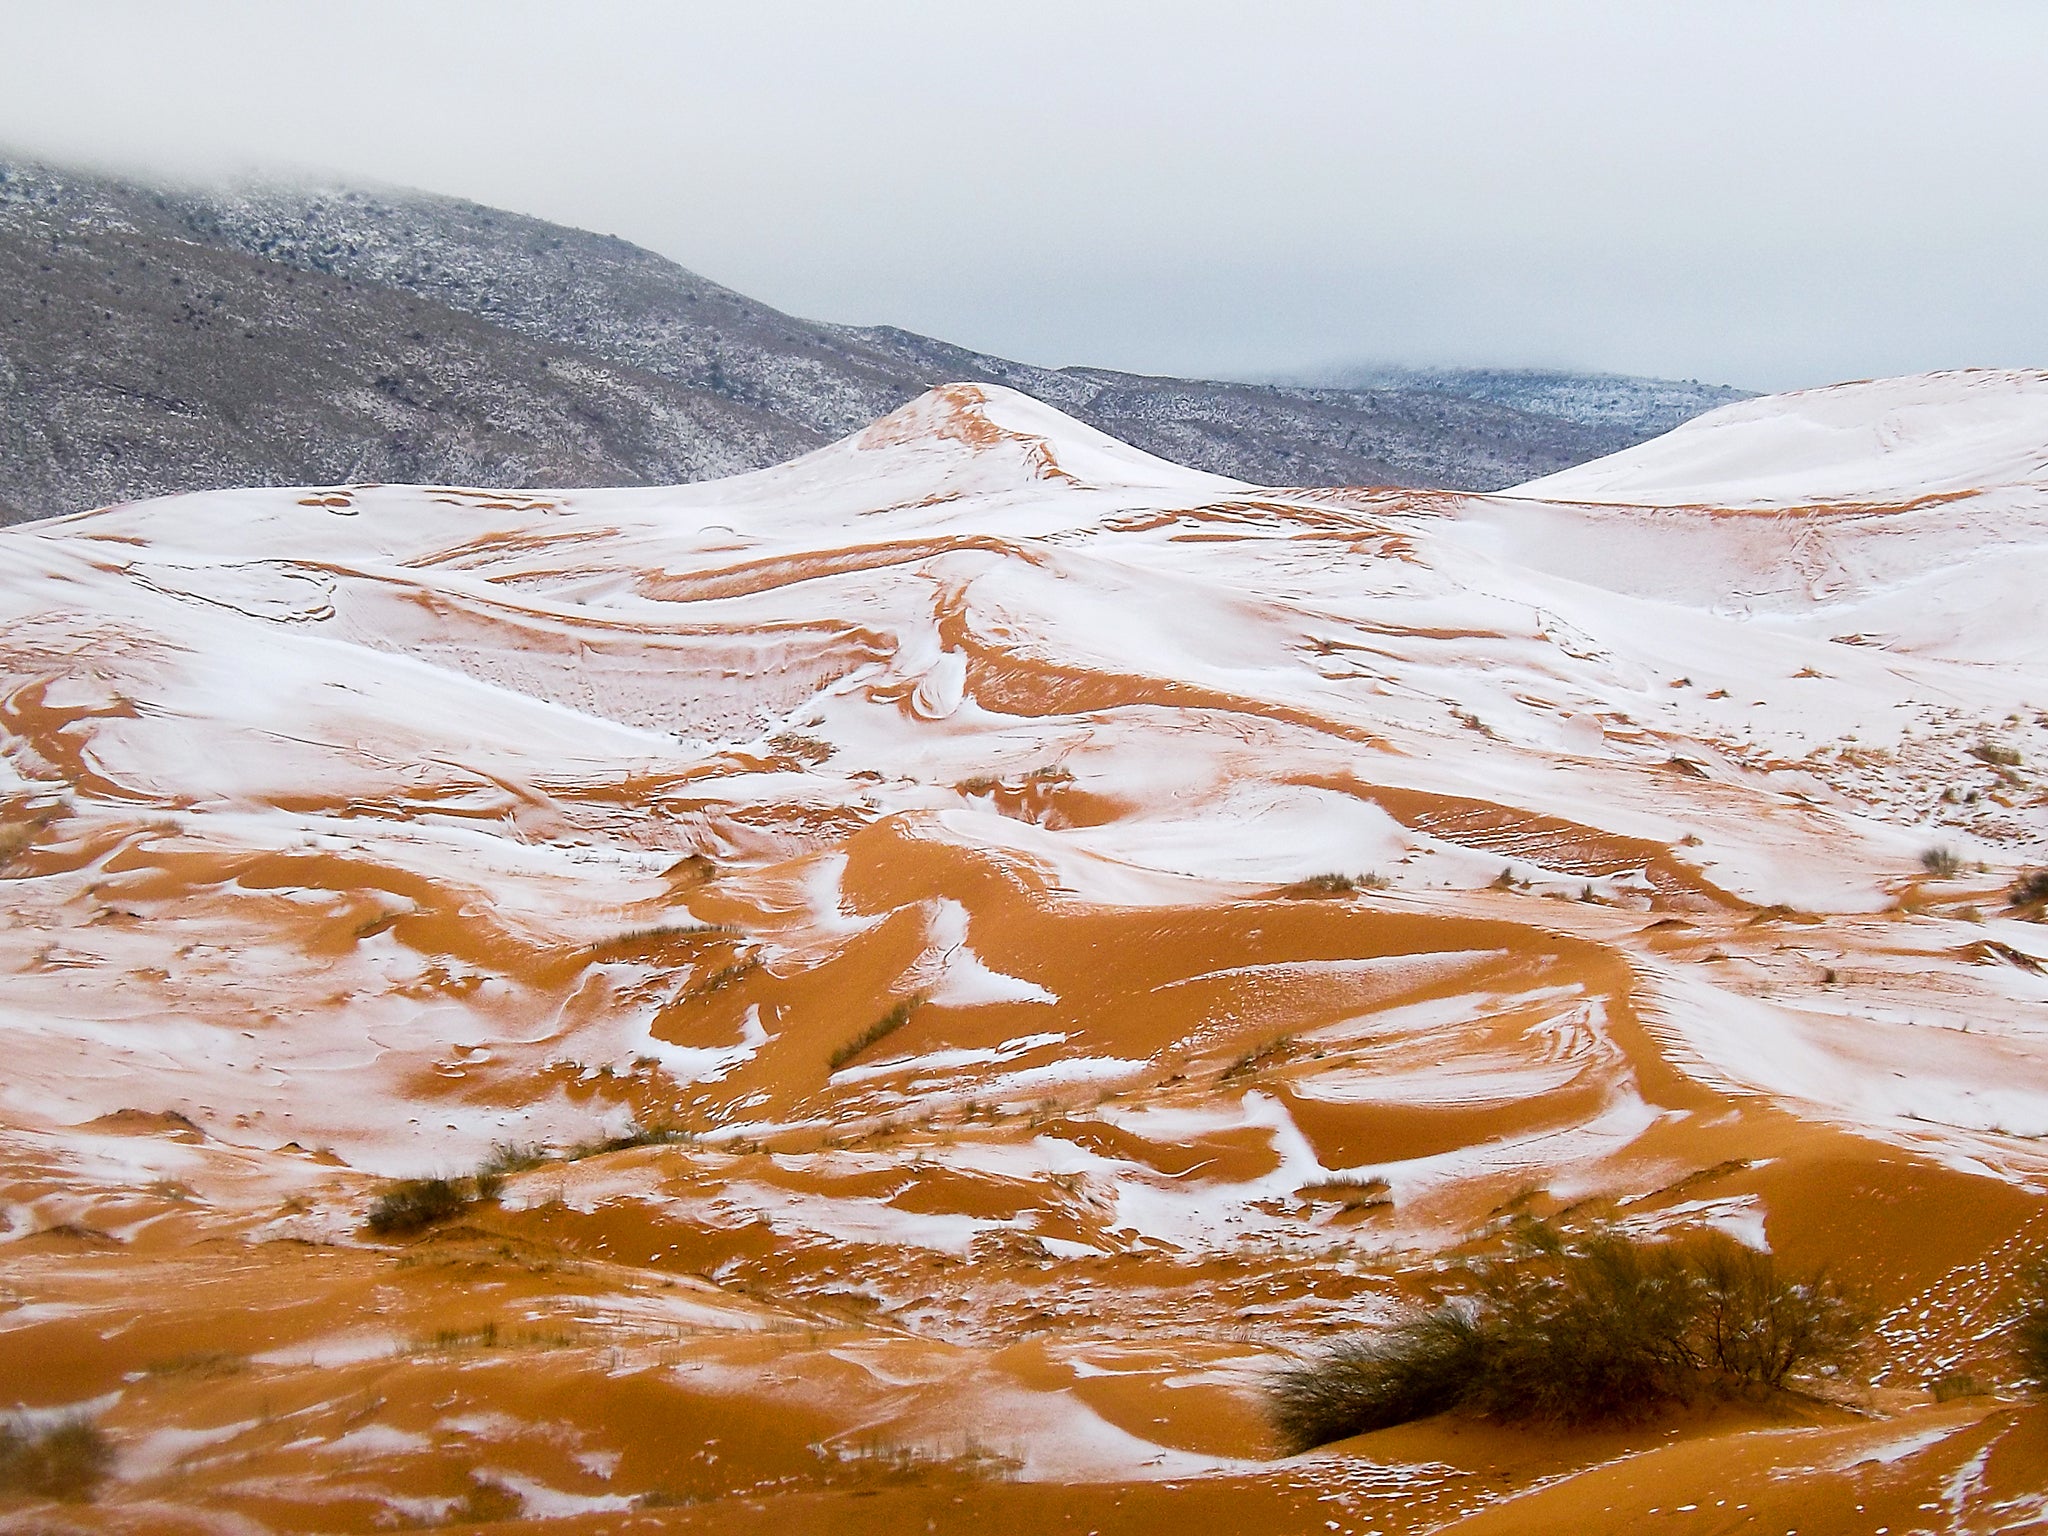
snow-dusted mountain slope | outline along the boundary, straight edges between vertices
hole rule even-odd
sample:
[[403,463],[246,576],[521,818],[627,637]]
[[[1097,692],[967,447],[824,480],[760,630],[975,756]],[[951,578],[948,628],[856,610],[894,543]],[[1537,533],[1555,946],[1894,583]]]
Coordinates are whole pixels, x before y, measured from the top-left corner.
[[1750,392],[1723,385],[1619,375],[1530,368],[1427,368],[1386,366],[1336,370],[1314,379],[1315,384],[1356,389],[1396,388],[1490,401],[1513,408],[1594,425],[1619,426],[1649,436],[1666,432],[1715,408],[1752,397]]
[[165,187],[59,169],[0,154],[0,290],[11,302],[0,336],[0,523],[207,486],[367,479],[560,486],[694,482],[779,462],[862,427],[933,385],[955,378],[1021,388],[1140,446],[1207,469],[1272,483],[1499,486],[1613,451],[1660,429],[1624,407],[1631,380],[1596,399],[1451,388],[1302,389],[1033,367],[888,327],[829,326],[786,315],[625,242],[453,199],[397,190],[313,186]]
[[[1270,1463],[1260,1373],[1334,1321],[1389,1316],[1518,1213],[1652,1231],[1711,1226],[1866,1284],[1880,1319],[1882,1417],[1689,1426],[1717,1448],[1655,1477],[1674,1506],[1736,1475],[1774,1517],[1838,1495],[1905,1529],[1924,1483],[1974,1509],[2039,1496],[2040,1410],[1922,1393],[1943,1372],[2010,1379],[1990,1340],[2048,1204],[2048,940],[2010,887],[2048,848],[2048,670],[2026,606],[2048,542],[2048,490],[2013,471],[2037,376],[1937,375],[1734,407],[1645,453],[1785,492],[1786,512],[1618,505],[1585,495],[1270,490],[1163,462],[1004,388],[958,383],[784,466],[687,487],[562,492],[370,485],[199,493],[0,532],[0,975],[0,1367],[38,1409],[97,1403],[130,1468],[102,1509],[227,1512],[327,1530],[460,1518],[488,1483],[526,1513],[595,1522],[652,1505],[819,1528],[913,1528],[935,1486],[949,1518],[1045,1529],[1179,1491],[1210,1528],[1325,1530],[1334,1485],[1359,1529],[1439,1530],[1506,1498],[1587,1529],[1610,1470],[1669,1443],[1572,1440],[1503,1492],[1499,1445],[1435,1429],[1313,1469]],[[511,1171],[497,1195],[417,1244],[361,1229],[378,1176],[472,1169],[498,1144]],[[1831,449],[1745,473],[1716,435],[1780,444],[1823,411]]]

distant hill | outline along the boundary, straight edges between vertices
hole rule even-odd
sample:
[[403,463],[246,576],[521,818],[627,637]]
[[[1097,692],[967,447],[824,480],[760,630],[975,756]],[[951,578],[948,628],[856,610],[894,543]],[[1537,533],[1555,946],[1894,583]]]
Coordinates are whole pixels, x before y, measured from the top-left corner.
[[1492,403],[1585,425],[1615,427],[1650,437],[1668,431],[1708,411],[1755,395],[1729,386],[1601,373],[1578,373],[1560,370],[1487,368],[1441,369],[1383,366],[1344,370],[1314,381],[1319,386],[1363,390],[1386,389],[1437,394]]
[[0,522],[195,488],[369,480],[499,485],[634,484],[692,481],[776,463],[852,431],[942,381],[1006,384],[1175,462],[1272,485],[1383,483],[1490,489],[1537,477],[1628,447],[1676,422],[1688,387],[1636,380],[1599,381],[1617,400],[1671,399],[1648,416],[1635,404],[1603,414],[1598,391],[1501,387],[1519,374],[1427,375],[1361,387],[1296,387],[1154,378],[1089,368],[1049,369],[1011,362],[901,330],[836,326],[792,318],[628,243],[449,198],[405,191],[317,186],[166,187],[0,156],[0,479]]

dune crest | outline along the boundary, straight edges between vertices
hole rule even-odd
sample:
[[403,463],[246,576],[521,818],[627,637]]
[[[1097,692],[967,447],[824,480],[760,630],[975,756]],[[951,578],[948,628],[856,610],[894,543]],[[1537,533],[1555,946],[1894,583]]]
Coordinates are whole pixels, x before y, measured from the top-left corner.
[[[279,1530],[525,1518],[593,1532],[636,1510],[663,1529],[907,1529],[921,1521],[1279,1530],[1616,1529],[1649,1510],[1744,1508],[1819,1530],[1853,1506],[1900,1530],[1942,1489],[1962,1530],[2043,1505],[2043,1408],[1954,1386],[2011,1387],[1995,1334],[2021,1264],[2048,1243],[2048,938],[2008,890],[2048,854],[2048,669],[2031,618],[2048,562],[2048,383],[2038,374],[1950,373],[1736,404],[1622,456],[1497,495],[1258,488],[1165,464],[998,386],[946,385],[832,447],[727,482],[613,492],[351,485],[172,497],[0,532],[0,1023],[0,1377],[29,1409],[97,1413],[119,1455],[95,1528],[201,1529],[221,1511]],[[1550,1435],[1458,1420],[1406,1426],[1310,1461],[1276,1460],[1259,1384],[1284,1353],[1421,1300],[1520,1214],[1653,1233],[1711,1228],[1856,1281],[1880,1318],[1869,1389],[1797,1410],[1703,1409],[1679,1424]],[[457,1214],[395,1237],[363,1226],[385,1179],[449,1177]]]

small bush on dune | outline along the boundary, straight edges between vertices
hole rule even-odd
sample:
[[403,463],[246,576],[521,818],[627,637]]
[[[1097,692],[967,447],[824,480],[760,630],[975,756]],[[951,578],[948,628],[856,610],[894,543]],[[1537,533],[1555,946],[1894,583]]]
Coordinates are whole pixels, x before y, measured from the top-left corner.
[[2048,1258],[2037,1262],[2027,1277],[2020,1309],[2012,1330],[2013,1349],[2023,1374],[2038,1392],[2048,1396]]
[[112,1447],[98,1428],[84,1419],[68,1419],[48,1427],[32,1428],[23,1422],[0,1423],[0,1493],[65,1500],[85,1500],[110,1469],[113,1459]]
[[836,1072],[848,1065],[866,1051],[903,1027],[923,1000],[920,995],[901,1002],[882,1017],[836,1048],[828,1058],[830,1071]]
[[2008,901],[2012,907],[2019,908],[2048,903],[2048,869],[2026,869],[2008,892]]
[[1953,879],[1963,871],[1963,860],[1950,847],[1938,846],[1925,849],[1919,858],[1922,869],[1931,876],[1942,880]]
[[489,1156],[479,1170],[479,1181],[487,1176],[527,1171],[549,1162],[549,1152],[545,1146],[535,1143],[495,1143]]
[[693,1133],[677,1128],[663,1125],[645,1126],[634,1124],[620,1134],[576,1145],[564,1153],[567,1160],[578,1161],[594,1156],[653,1145],[665,1145],[690,1142],[696,1139]]
[[386,1188],[371,1207],[365,1223],[371,1232],[383,1234],[400,1234],[418,1231],[446,1220],[466,1209],[476,1198],[466,1182],[439,1177],[397,1181]]
[[1343,1340],[1316,1358],[1284,1370],[1271,1388],[1271,1418],[1284,1443],[1293,1451],[1447,1412],[1464,1405],[1470,1379],[1480,1366],[1481,1334],[1475,1321],[1457,1309],[1447,1307],[1400,1324],[1375,1338]]
[[1273,1421],[1292,1450],[1456,1409],[1506,1419],[1578,1424],[1635,1417],[1707,1396],[1763,1396],[1785,1390],[1791,1377],[1839,1363],[1851,1355],[1866,1322],[1859,1308],[1823,1274],[1784,1276],[1773,1259],[1715,1233],[1678,1242],[1646,1241],[1606,1232],[1570,1242],[1532,1223],[1505,1258],[1473,1267],[1469,1295],[1366,1340],[1351,1340],[1279,1374],[1271,1389]]

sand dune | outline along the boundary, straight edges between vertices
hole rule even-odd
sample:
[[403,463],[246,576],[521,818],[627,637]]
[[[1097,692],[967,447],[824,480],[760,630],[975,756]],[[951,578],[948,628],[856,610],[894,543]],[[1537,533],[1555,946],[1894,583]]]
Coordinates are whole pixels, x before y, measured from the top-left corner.
[[[353,1531],[524,1518],[565,1530],[926,1529],[1607,1530],[1654,1513],[1677,1530],[2010,1529],[2048,1517],[2048,1411],[2019,1397],[1997,1336],[2019,1266],[2048,1245],[2048,940],[2003,895],[2048,837],[2048,669],[2033,621],[2048,536],[2041,377],[1971,372],[1731,405],[1643,448],[1497,496],[1255,488],[1165,464],[1000,388],[954,385],[782,468],[680,489],[576,492],[365,486],[180,496],[0,532],[0,970],[0,1397],[41,1416],[89,1410],[116,1444],[114,1477],[63,1529]],[[1824,1400],[1568,1434],[1439,1419],[1282,1460],[1263,1418],[1261,1383],[1286,1353],[1395,1314],[1515,1212],[1657,1232],[1713,1227],[1863,1286],[1881,1320],[1866,1376]],[[382,1178],[467,1172],[505,1143],[549,1153],[424,1238],[376,1237],[361,1224]]]

